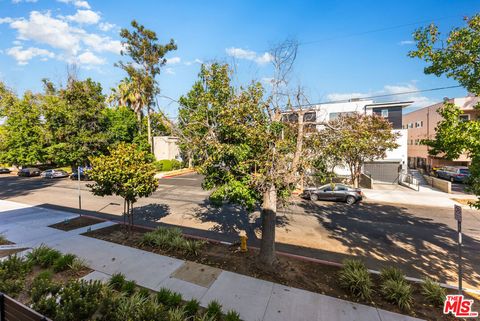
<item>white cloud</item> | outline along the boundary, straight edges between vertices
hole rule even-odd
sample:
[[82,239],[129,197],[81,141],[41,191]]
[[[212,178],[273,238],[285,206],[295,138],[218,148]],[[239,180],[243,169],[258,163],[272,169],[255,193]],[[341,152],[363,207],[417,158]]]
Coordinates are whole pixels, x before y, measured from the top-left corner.
[[172,65],[177,64],[181,62],[181,58],[179,57],[174,57],[167,59],[167,60],[166,64],[168,65]]
[[5,18],[0,18],[0,24],[6,23],[10,23],[14,21],[15,20],[10,17],[3,17]]
[[[373,96],[395,94],[395,96],[387,97],[381,99],[414,101],[411,107],[419,108],[431,105],[435,103],[433,100],[425,96],[423,96],[419,93],[411,93],[419,90],[414,81],[406,84],[389,85],[385,85],[382,90],[368,92],[366,93],[355,92],[349,93],[331,93],[326,96],[327,101],[333,101],[348,100],[354,98],[364,98]],[[409,94],[402,94],[407,93]]]
[[93,11],[89,10],[77,10],[76,14],[67,16],[67,20],[73,21],[80,24],[96,24],[98,23],[100,19],[100,15],[97,13]]
[[22,2],[31,3],[35,3],[39,0],[12,0],[12,2],[13,4],[17,4]]
[[402,40],[404,41],[400,41],[399,44],[400,45],[411,45],[415,43],[415,41],[411,40]]
[[258,54],[254,51],[249,50],[240,48],[230,47],[232,48],[226,48],[226,52],[228,56],[234,57],[238,59],[243,59],[247,60],[254,61],[258,64],[262,65],[272,61],[272,56],[270,53],[266,52],[262,54]]
[[77,58],[78,63],[85,65],[100,65],[105,64],[105,60],[104,59],[97,56],[91,52],[89,51],[88,51],[79,55]]
[[168,74],[173,75],[175,75],[175,70],[174,72],[173,68],[167,67],[169,68],[165,68],[165,72]]
[[194,60],[194,62],[199,64],[203,64],[203,61],[197,58]]
[[101,22],[98,27],[99,27],[100,30],[105,32],[109,31],[114,28],[116,27],[116,25],[111,23],[105,22]]
[[72,28],[67,22],[51,17],[50,12],[42,13],[35,11],[31,11],[28,20],[22,18],[14,20],[10,23],[10,27],[18,31],[17,39],[22,40],[31,40],[40,43],[49,45],[54,48],[61,49],[71,53],[76,53],[80,48],[80,40],[77,34],[82,31],[79,29]]
[[[55,54],[55,59],[66,61],[74,61],[90,65],[98,65],[105,62],[103,58],[92,54],[92,52],[100,53],[103,52],[109,52],[119,54],[122,47],[120,40],[115,40],[107,36],[88,32],[83,28],[71,26],[70,20],[76,20],[70,17],[52,16],[50,11],[43,12],[31,11],[28,17],[14,19],[9,17],[1,18],[0,23],[8,23],[10,28],[17,31],[16,38],[13,43],[15,47],[19,47],[24,43],[28,41],[50,47],[46,49],[56,49],[60,51]],[[77,21],[89,22],[93,23],[96,19],[84,20],[81,19]],[[81,12],[85,12],[90,10],[78,10],[77,13]],[[84,52],[78,57],[79,52]],[[98,14],[92,12],[99,17]]]
[[87,1],[77,0],[56,0],[59,2],[67,4],[73,4],[75,7],[80,8],[90,9],[91,8],[88,2]]
[[16,46],[11,48],[7,49],[6,53],[11,56],[16,60],[19,65],[26,65],[33,58],[38,56],[44,59],[53,58],[56,56],[53,53],[45,49],[35,48],[37,47],[31,47],[24,49],[20,46]]

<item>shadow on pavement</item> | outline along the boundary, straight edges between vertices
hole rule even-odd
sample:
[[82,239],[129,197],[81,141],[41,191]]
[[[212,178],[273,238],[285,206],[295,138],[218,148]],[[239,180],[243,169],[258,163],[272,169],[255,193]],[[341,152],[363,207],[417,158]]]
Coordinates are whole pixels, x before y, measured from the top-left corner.
[[[307,201],[297,204],[304,209],[305,215],[312,215],[317,218],[320,224],[329,231],[329,237],[337,240],[348,248],[348,254],[365,260],[370,268],[378,269],[384,265],[393,265],[402,268],[407,275],[417,277],[428,276],[434,276],[443,282],[456,280],[458,251],[457,238],[457,231],[442,223],[437,223],[429,219],[416,216],[408,212],[405,207],[371,203],[362,203],[351,206],[343,204],[334,204],[324,205]],[[480,287],[480,260],[478,254],[480,250],[480,242],[467,235],[463,235],[463,263],[464,279],[467,283],[476,287]]]
[[39,177],[21,177],[10,175],[4,176],[3,174],[0,178],[0,199],[6,199],[11,197],[22,196],[28,195],[36,190],[51,186],[56,184],[64,179],[46,179]]

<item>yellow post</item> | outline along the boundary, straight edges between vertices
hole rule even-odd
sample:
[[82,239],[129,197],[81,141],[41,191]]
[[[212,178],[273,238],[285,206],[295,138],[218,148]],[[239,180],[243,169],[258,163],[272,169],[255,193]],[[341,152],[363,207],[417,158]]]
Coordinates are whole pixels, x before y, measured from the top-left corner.
[[245,232],[246,231],[241,231],[240,234],[240,251],[242,252],[246,252],[248,251],[247,246],[247,240],[248,238]]

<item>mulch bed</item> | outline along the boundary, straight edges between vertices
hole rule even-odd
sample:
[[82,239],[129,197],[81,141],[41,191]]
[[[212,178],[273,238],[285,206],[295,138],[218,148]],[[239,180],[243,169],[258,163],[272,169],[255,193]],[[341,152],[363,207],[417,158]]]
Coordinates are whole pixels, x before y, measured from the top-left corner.
[[72,219],[60,222],[49,226],[49,227],[65,231],[68,231],[88,226],[104,222],[104,220],[96,218],[84,216],[79,216],[79,217]]
[[0,258],[15,254],[22,251],[26,250],[26,248],[19,248],[15,249],[4,249],[0,250]]
[[[379,292],[380,284],[379,276],[372,275],[375,291],[371,301],[359,301],[353,298],[339,286],[338,279],[339,267],[316,263],[278,255],[278,262],[272,269],[266,269],[257,263],[258,250],[251,249],[246,253],[239,252],[237,245],[228,246],[218,243],[208,242],[202,250],[200,256],[187,256],[183,252],[170,250],[163,250],[155,247],[140,245],[144,233],[151,231],[140,227],[133,227],[128,237],[124,226],[118,224],[109,227],[85,233],[84,235],[111,242],[151,252],[196,262],[253,277],[314,292],[364,304],[399,313],[409,315],[428,320],[456,320],[452,317],[443,315],[442,307],[433,307],[426,301],[421,293],[419,284],[411,283],[414,289],[413,302],[413,310],[409,313],[401,310],[394,305],[386,301]],[[456,291],[448,291],[454,293]]]

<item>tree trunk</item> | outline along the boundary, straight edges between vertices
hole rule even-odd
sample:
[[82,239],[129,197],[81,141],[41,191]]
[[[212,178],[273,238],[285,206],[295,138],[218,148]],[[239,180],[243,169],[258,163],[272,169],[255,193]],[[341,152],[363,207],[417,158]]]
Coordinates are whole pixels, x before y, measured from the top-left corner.
[[141,112],[137,112],[138,129],[139,136],[142,132],[142,116]]
[[267,191],[263,193],[263,201],[261,214],[262,222],[262,235],[259,259],[261,263],[271,266],[275,260],[275,229],[276,223],[277,201],[276,189],[274,185],[271,185]]
[[153,153],[152,133],[151,128],[151,122],[150,113],[148,109],[147,114],[147,130],[148,142],[150,146],[150,152]]

